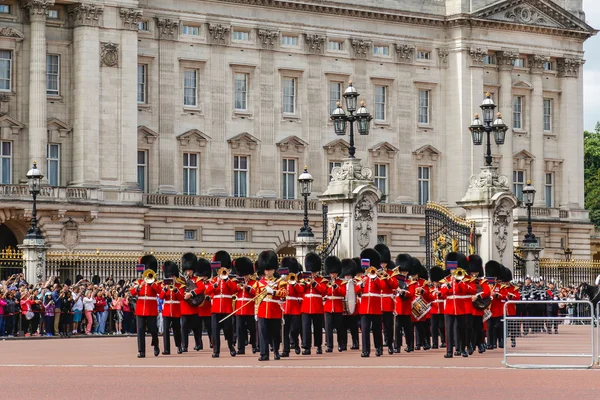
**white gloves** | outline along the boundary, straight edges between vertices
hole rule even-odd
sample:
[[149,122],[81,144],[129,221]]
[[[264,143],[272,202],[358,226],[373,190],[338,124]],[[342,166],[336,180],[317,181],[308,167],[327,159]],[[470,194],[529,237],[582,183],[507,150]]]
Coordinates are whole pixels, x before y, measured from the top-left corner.
[[272,295],[274,292],[273,288],[269,286],[267,286],[266,291],[267,289],[267,293]]

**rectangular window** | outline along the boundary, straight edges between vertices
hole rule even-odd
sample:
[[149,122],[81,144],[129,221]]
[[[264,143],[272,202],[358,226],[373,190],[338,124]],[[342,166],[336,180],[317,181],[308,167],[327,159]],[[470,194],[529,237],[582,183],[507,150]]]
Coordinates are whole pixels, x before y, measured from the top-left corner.
[[138,24],[138,31],[149,31],[149,22],[147,21],[139,21]]
[[550,61],[545,61],[543,65],[543,69],[546,71],[553,71],[554,67],[553,68],[553,63]]
[[342,82],[329,82],[329,114],[331,115],[337,107],[337,102],[341,102],[342,94]]
[[420,60],[431,60],[431,52],[429,51],[418,51],[417,54],[417,59]]
[[386,244],[386,239],[387,239],[386,235],[377,235],[377,243],[380,244]]
[[10,14],[10,5],[0,5],[0,13],[9,14]]
[[419,109],[418,124],[430,124],[430,90],[419,90]]
[[387,86],[375,86],[375,120],[386,121],[386,102]]
[[197,230],[187,229],[185,229],[184,232],[184,240],[189,241],[193,241],[197,240]]
[[295,199],[297,177],[296,160],[294,159],[283,159],[282,175],[282,198],[292,200],[290,199]]
[[59,17],[59,11],[57,10],[48,10],[48,19],[58,19]]
[[296,79],[292,78],[283,78],[283,113],[290,114],[295,114],[296,86]]
[[430,198],[430,167],[426,167],[418,166],[418,205],[426,205]]
[[144,150],[138,150],[137,155],[137,178],[138,184],[143,193],[148,193],[148,152]]
[[10,91],[11,89],[12,63],[12,52],[5,50],[0,50],[0,91]]
[[246,242],[248,238],[248,232],[246,231],[235,231],[234,237],[236,242]]
[[194,36],[200,36],[200,27],[198,26],[183,25],[183,35]]
[[545,176],[545,197],[546,207],[550,208],[554,207],[554,174],[552,173],[546,173]]
[[374,55],[383,56],[388,56],[389,54],[389,46],[374,46],[373,49],[373,53]]
[[12,142],[2,141],[0,144],[0,184],[11,184],[12,171]]
[[233,40],[238,41],[249,41],[249,32],[247,31],[240,31],[234,30],[233,33]]
[[52,95],[57,96],[59,95],[60,59],[60,55],[47,55],[47,68],[46,72],[47,84],[47,95]]
[[333,180],[332,179],[332,172],[333,168],[337,167],[341,167],[342,163],[343,162],[337,161],[333,161],[329,162],[329,181]]
[[328,50],[339,51],[343,51],[343,42],[339,41],[328,41]]
[[49,185],[56,187],[60,185],[60,144],[53,144],[49,143],[47,146],[47,177]]
[[183,153],[183,195],[198,195],[198,189],[199,155],[192,153]]
[[544,131],[547,132],[551,132],[552,130],[552,109],[553,103],[552,99],[544,99],[543,102],[543,117]]
[[235,75],[235,100],[234,108],[237,110],[247,110],[248,80],[249,76],[247,75],[249,74],[237,73]]
[[419,236],[419,245],[422,246],[426,246],[426,236]]
[[513,129],[522,129],[523,125],[522,117],[523,109],[523,97],[519,96],[515,96],[514,98],[513,96]]
[[184,106],[197,107],[197,70],[184,70]]
[[496,63],[496,61],[495,56],[489,54],[484,56],[484,65],[495,65]]
[[298,36],[291,36],[283,35],[281,41],[282,46],[298,46]]
[[387,202],[386,197],[388,193],[388,183],[387,164],[375,164],[374,175],[374,183],[376,187],[380,190],[382,194],[382,198],[381,202],[383,203]]
[[147,74],[148,66],[145,64],[137,64],[137,102],[141,104],[147,103]]
[[248,184],[249,162],[249,156],[234,156],[234,197],[248,197]]
[[520,68],[524,68],[525,66],[525,59],[523,58],[516,58],[518,59],[514,59],[512,63],[514,67]]
[[523,200],[523,190],[525,183],[525,171],[521,170],[515,170],[517,171],[513,171],[513,192],[516,197],[521,201]]

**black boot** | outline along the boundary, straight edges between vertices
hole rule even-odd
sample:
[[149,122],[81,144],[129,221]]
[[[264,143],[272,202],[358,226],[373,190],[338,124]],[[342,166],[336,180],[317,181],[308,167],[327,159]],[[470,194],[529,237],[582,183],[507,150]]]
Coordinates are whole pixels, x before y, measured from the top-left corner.
[[261,355],[258,360],[259,361],[267,361],[269,360],[269,356],[267,355]]
[[399,354],[400,352],[400,347],[397,347],[394,349],[394,353]]
[[333,352],[333,348],[331,347],[326,347],[326,353],[331,353]]
[[278,350],[275,350],[274,353],[274,359],[276,360],[280,360],[280,355]]
[[474,349],[472,345],[469,345],[468,348],[468,354],[471,355],[474,353]]
[[219,358],[220,356],[220,354],[218,353],[213,353],[212,356],[212,358]]
[[393,355],[394,354],[394,350],[393,347],[388,347],[388,353],[389,355]]
[[300,346],[296,345],[294,348],[294,351],[296,355],[300,355],[301,351]]
[[461,352],[459,350],[455,350],[454,355],[457,356],[461,356]]
[[375,353],[377,357],[380,357],[383,353],[383,348],[379,347],[381,348],[377,348]]
[[451,352],[447,352],[444,356],[444,358],[453,358],[453,354]]
[[306,348],[302,350],[302,355],[309,355],[311,354],[311,350]]
[[444,342],[442,342],[440,346],[440,348],[446,348],[446,343]]
[[235,353],[238,355],[245,355],[245,349],[240,349],[242,350],[239,350]]
[[434,349],[438,349],[439,347],[437,343],[436,343],[434,344],[433,344],[431,348]]
[[177,350],[177,354],[182,354],[183,350],[180,346]]
[[162,354],[165,355],[170,355],[170,351],[163,351]]
[[145,358],[145,353],[139,352],[137,356],[139,358]]
[[255,354],[258,352],[259,352],[259,348],[257,347],[253,347],[252,349],[252,353]]
[[160,350],[159,346],[154,346],[154,355],[157,356],[160,354]]
[[516,340],[513,338],[511,338],[511,347],[514,347],[512,348],[516,347]]
[[353,341],[353,343],[351,347],[351,350],[358,350],[359,348],[359,346],[358,341]]
[[318,346],[316,352],[316,354],[323,354],[323,351],[321,346]]
[[290,356],[289,352],[283,351],[280,356],[286,358],[288,358]]
[[466,357],[465,358],[469,356],[468,352],[465,350],[463,350],[462,353],[462,357]]
[[498,348],[503,349],[504,347],[504,342],[503,340],[499,340],[498,347]]
[[478,352],[481,354],[485,352],[485,350],[483,346],[481,345],[479,345],[478,348]]
[[365,358],[370,356],[371,355],[367,352],[362,352],[361,355],[361,357]]

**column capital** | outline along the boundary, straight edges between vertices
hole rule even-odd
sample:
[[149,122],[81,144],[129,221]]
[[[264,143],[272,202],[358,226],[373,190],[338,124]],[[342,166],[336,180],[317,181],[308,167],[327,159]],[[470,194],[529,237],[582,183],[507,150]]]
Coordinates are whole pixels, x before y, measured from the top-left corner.
[[179,26],[179,20],[174,20],[167,18],[156,18],[157,23],[158,37],[160,39],[170,39],[172,40],[176,38],[178,32],[177,30]]
[[305,34],[305,39],[308,46],[307,47],[308,52],[314,54],[321,54],[323,53],[326,41],[326,36],[318,34],[309,34]]
[[448,62],[449,50],[446,48],[438,48],[437,51],[438,51],[438,55],[440,66],[445,68],[448,66]]
[[266,29],[258,29],[258,37],[261,44],[262,48],[269,49],[274,49],[277,44],[277,39],[279,36],[279,31]]
[[30,20],[34,21],[45,21],[47,14],[47,9],[55,4],[55,0],[27,0],[23,2],[23,8],[27,10],[29,14]]
[[120,8],[119,13],[122,23],[123,28],[134,31],[138,31],[138,21],[139,23],[144,12],[140,9],[134,8]]
[[501,51],[496,53],[497,64],[500,70],[509,71],[513,69],[513,62],[520,56],[518,51],[507,50],[505,51]]
[[404,64],[411,64],[414,62],[415,48],[414,46],[408,44],[396,43],[395,45],[397,56],[397,62]]
[[583,59],[579,58],[559,58],[558,61],[558,76],[567,78],[570,77],[578,78],[580,66],[584,63]]
[[81,4],[81,3],[69,7],[68,14],[71,19],[75,27],[82,26],[99,26],[99,17],[103,14],[104,10],[103,6],[96,5],[92,4]]
[[546,56],[534,54],[528,57],[529,67],[530,65],[530,71],[532,74],[541,73],[544,71],[544,63],[548,61],[549,61],[550,58]]
[[229,34],[231,30],[231,27],[227,25],[215,24],[208,23],[209,39],[211,43],[218,44],[227,44],[229,41]]
[[484,58],[487,54],[487,51],[480,48],[471,48],[469,52],[472,61],[471,66],[474,67],[483,67],[484,65]]

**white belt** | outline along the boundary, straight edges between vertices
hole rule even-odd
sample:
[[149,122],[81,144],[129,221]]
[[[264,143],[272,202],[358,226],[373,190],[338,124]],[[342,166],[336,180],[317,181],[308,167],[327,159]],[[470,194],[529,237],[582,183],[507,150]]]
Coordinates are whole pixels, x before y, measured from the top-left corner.
[[227,295],[219,294],[221,295],[217,295],[213,296],[213,299],[228,298],[232,298],[232,295]]
[[267,302],[276,303],[281,305],[282,303],[283,305],[283,302],[278,300],[275,300],[270,298],[266,298],[262,301]]
[[319,294],[305,294],[304,297],[315,298],[322,298],[323,296]]
[[144,296],[140,296],[139,295],[138,300],[152,300],[157,301],[157,298],[156,297]]
[[463,299],[471,299],[472,296],[466,295],[462,296],[456,295],[452,295],[454,296],[448,296],[447,298],[448,300]]
[[325,296],[325,299],[334,300],[342,300],[345,298],[341,296]]
[[168,300],[163,302],[165,303],[163,304],[180,304],[180,301],[176,300]]
[[365,293],[360,295],[363,297],[379,297],[383,296],[381,294],[373,293]]
[[381,297],[392,298],[394,298],[394,295],[392,294],[381,294]]
[[255,300],[252,298],[242,297],[238,297],[237,299],[238,301],[251,300]]
[[300,301],[303,299],[299,297],[286,297],[286,300],[295,300]]
[[435,300],[432,302],[437,303],[443,303],[444,301],[445,300],[437,299],[439,300]]

